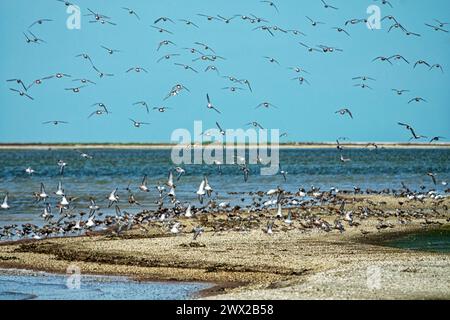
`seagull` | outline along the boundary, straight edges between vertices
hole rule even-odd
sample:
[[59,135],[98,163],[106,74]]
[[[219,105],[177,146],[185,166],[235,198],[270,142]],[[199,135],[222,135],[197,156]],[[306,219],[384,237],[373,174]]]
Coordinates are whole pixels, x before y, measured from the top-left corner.
[[309,81],[303,77],[296,77],[291,80],[298,80],[300,85],[302,85],[304,83],[308,83],[306,84],[310,85]]
[[163,28],[162,28],[155,26],[151,26],[152,28],[157,29],[159,33],[164,33],[173,34],[172,32]]
[[414,68],[416,68],[417,65],[425,65],[429,67],[430,68],[431,68],[430,64],[423,60],[419,60],[414,64]]
[[139,190],[143,192],[150,192],[150,189],[148,187],[148,180],[147,175],[144,175],[143,179],[140,186],[139,185]]
[[309,74],[309,72],[304,69],[297,67],[290,67],[287,69],[291,70],[295,71],[293,72],[299,73],[303,72]]
[[338,8],[330,5],[328,4],[323,0],[320,1],[323,3],[325,9],[332,8],[330,9],[338,10]]
[[10,209],[10,205],[8,203],[8,195],[9,195],[7,191],[6,194],[5,194],[3,202],[0,207],[2,207],[0,208],[6,210]]
[[256,128],[259,128],[263,130],[265,129],[263,128],[262,125],[255,121],[251,122],[250,122],[245,125],[248,126],[252,126]]
[[186,173],[186,172],[183,168],[179,167],[176,167],[175,170],[176,171],[178,175],[177,176],[177,182],[181,177],[182,175]]
[[216,17],[204,14],[197,14],[197,16],[205,17],[208,21],[212,21],[215,20],[220,21],[222,20]]
[[122,50],[113,49],[106,47],[102,45],[101,44],[101,48],[105,49],[108,53],[109,54],[111,55],[117,52],[118,53],[122,52],[120,51]]
[[394,91],[398,94],[396,95],[401,95],[406,92],[410,92],[410,90],[406,90],[392,89],[392,91]]
[[393,65],[391,61],[389,60],[390,59],[383,56],[379,56],[372,60],[372,62],[374,62],[378,60],[382,61],[383,62],[387,62],[391,64],[392,65]]
[[435,64],[431,66],[430,69],[430,70],[435,69],[440,69],[443,74],[444,72],[443,67],[439,64]]
[[340,160],[342,163],[351,162],[351,159],[349,158],[345,158],[342,154],[340,157]]
[[28,90],[24,83],[21,79],[10,79],[5,81],[10,82],[16,82],[16,83],[21,85],[26,92]]
[[367,76],[358,76],[360,77],[355,77],[351,79],[353,80],[357,80],[368,81],[366,80],[376,81],[375,79]]
[[228,24],[234,19],[240,15],[235,15],[231,17],[227,18],[220,15],[217,15],[217,17],[221,19],[221,21],[222,19],[224,23]]
[[185,23],[185,24],[190,26],[191,25],[197,28],[199,28],[199,26],[192,22],[192,21],[184,19],[180,19],[178,20]]
[[169,54],[165,55],[157,60],[157,64],[158,63],[164,60],[168,60],[175,56],[180,56],[180,54]]
[[267,26],[259,26],[255,28],[251,31],[260,30],[267,31],[271,36],[275,36],[273,32],[271,31],[271,27]]
[[281,64],[275,59],[271,57],[266,56],[262,57],[266,59],[271,63],[275,63],[279,65]]
[[36,21],[31,24],[28,28],[29,29],[33,27],[33,26],[38,24],[41,25],[45,22],[51,22],[54,20],[50,19],[40,19]]
[[56,126],[60,124],[68,124],[68,122],[64,121],[55,120],[51,121],[47,121],[42,123],[45,124],[52,124]]
[[364,83],[360,83],[362,84],[355,84],[354,87],[361,87],[363,89],[367,88],[372,90],[372,88]]
[[132,67],[130,68],[125,72],[128,73],[132,71],[138,73],[142,72],[140,71],[145,71],[143,72],[148,73],[148,71],[144,68],[140,67]]
[[77,152],[78,152],[81,157],[85,159],[92,159],[94,158],[90,155],[86,153],[79,150],[74,150]]
[[216,66],[212,65],[211,65],[207,67],[204,72],[207,72],[211,70],[214,71],[216,71],[217,74],[220,75],[220,73]]
[[388,60],[394,59],[395,60],[402,60],[408,64],[409,64],[411,63],[402,56],[402,55],[397,54],[395,55],[394,55],[388,58]]
[[441,140],[442,139],[446,139],[445,137],[439,136],[435,136],[437,137],[433,137],[430,141],[430,143],[437,142]]
[[66,88],[64,89],[67,91],[72,91],[74,93],[79,93],[80,91],[80,89],[87,87],[85,86],[79,86],[81,87]]
[[412,127],[408,124],[403,123],[399,122],[398,121],[398,125],[405,127],[406,129],[410,131],[413,136],[413,139],[420,139],[420,136],[418,136],[413,128],[414,127]]
[[220,134],[223,136],[227,135],[226,134],[226,131],[223,130],[218,122],[216,122],[216,125],[219,130]]
[[314,27],[320,24],[326,24],[324,23],[319,21],[315,21],[309,17],[307,15],[306,18],[310,21],[312,26]]
[[427,176],[431,177],[434,184],[435,185],[437,184],[436,179],[436,174],[430,172],[426,174],[428,175]]
[[153,110],[157,110],[158,112],[163,113],[167,110],[171,109],[167,107],[154,107]]
[[262,3],[266,3],[270,6],[273,7],[279,14],[279,10],[277,6],[274,2],[265,0],[259,1]]
[[316,48],[313,48],[301,42],[299,42],[300,45],[306,48],[307,48],[308,52],[312,52],[317,51],[315,52],[320,52],[322,51]]
[[11,91],[16,92],[21,96],[24,96],[32,100],[33,100],[35,99],[26,93],[22,91],[16,89],[10,88]]
[[25,169],[25,172],[30,175],[33,175],[35,173],[35,169],[34,171],[31,167],[29,167]]
[[106,73],[105,73],[101,71],[95,66],[94,65],[92,66],[94,70],[98,73],[99,77],[102,78],[106,76],[110,77],[113,76],[114,76],[114,74]]
[[164,40],[160,42],[158,46],[157,51],[159,51],[162,46],[165,46],[172,45],[176,46],[177,45],[173,42],[169,40]]
[[[387,0],[381,0],[381,2],[383,5],[387,5],[386,4],[390,6],[392,8],[393,8],[392,4]],[[375,0],[373,1],[377,1],[379,0]]]
[[341,109],[335,112],[337,114],[339,114],[343,116],[346,114],[348,114],[350,117],[351,118],[353,119],[353,116],[350,110],[346,108],[342,108],[344,109]]
[[346,35],[350,37],[350,34],[344,29],[340,27],[334,27],[331,29],[337,30],[337,32],[342,33],[342,32],[346,34]]
[[412,99],[407,103],[409,104],[413,102],[418,102],[416,103],[423,102],[427,102],[426,100],[420,97],[417,97]]
[[143,125],[150,125],[150,123],[143,122],[139,122],[134,120],[130,118],[129,120],[133,122],[134,126],[134,127],[139,128]]
[[79,82],[83,84],[87,84],[88,83],[93,84],[95,85],[96,83],[88,79],[74,79],[71,81],[75,82]]
[[183,64],[178,63],[174,63],[174,65],[180,66],[186,70],[190,70],[196,73],[198,73],[198,71],[191,67],[191,66]]
[[206,185],[205,179],[203,179],[196,193],[198,197],[199,202],[202,204],[203,204],[203,200],[206,193],[205,188],[205,183]]
[[222,113],[212,104],[210,99],[209,94],[206,95],[207,99],[207,108],[210,109],[214,110],[215,111],[220,114]]
[[432,25],[425,23],[425,25],[429,27],[434,29],[435,31],[439,31],[447,33],[450,31],[443,29],[443,27],[440,27]]
[[133,103],[134,107],[135,105],[139,105],[142,106],[146,108],[147,113],[149,113],[149,109],[148,104],[144,101],[141,101]]
[[270,107],[278,109],[278,107],[277,107],[271,103],[267,102],[263,102],[261,103],[257,106],[256,107],[255,109],[257,109],[261,107],[263,107],[267,109],[271,108]]
[[119,196],[117,194],[118,188],[117,188],[113,190],[107,198],[109,201],[109,203],[108,208],[112,207],[111,206],[119,201]]
[[60,168],[60,175],[63,175],[64,174],[64,170],[67,165],[67,163],[62,160],[59,160],[57,164]]
[[124,7],[121,8],[123,9],[127,11],[128,11],[129,14],[132,15],[136,16],[137,19],[140,20],[140,18],[136,12],[132,9]]

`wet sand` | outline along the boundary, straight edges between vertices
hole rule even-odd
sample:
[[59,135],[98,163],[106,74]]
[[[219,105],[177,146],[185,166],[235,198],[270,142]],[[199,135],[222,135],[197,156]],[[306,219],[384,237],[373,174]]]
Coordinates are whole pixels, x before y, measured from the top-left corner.
[[[352,227],[345,223],[346,231],[341,234],[337,229],[327,233],[317,228],[306,228],[296,219],[291,227],[281,220],[276,222],[273,236],[264,232],[268,217],[274,217],[273,211],[261,214],[251,227],[236,219],[226,220],[226,215],[204,215],[189,219],[182,218],[183,233],[171,236],[165,227],[155,224],[145,230],[137,228],[121,236],[97,235],[78,237],[16,242],[0,245],[0,268],[15,268],[64,273],[69,264],[76,264],[86,274],[127,275],[141,280],[209,282],[219,285],[202,293],[204,298],[211,299],[450,299],[450,254],[421,252],[385,247],[380,242],[393,237],[434,228],[449,228],[450,215],[448,211],[449,199],[407,202],[404,198],[351,196],[360,200],[352,206],[374,206],[385,211],[399,209],[421,211],[425,216],[411,217],[403,225],[395,215],[383,219],[384,223],[390,223],[391,227],[377,229],[381,215],[363,220],[356,218],[360,225]],[[332,224],[336,217],[331,207],[314,207],[313,212]],[[193,242],[192,227],[200,224],[205,226],[205,233]],[[223,226],[222,230],[210,227],[218,223]]]

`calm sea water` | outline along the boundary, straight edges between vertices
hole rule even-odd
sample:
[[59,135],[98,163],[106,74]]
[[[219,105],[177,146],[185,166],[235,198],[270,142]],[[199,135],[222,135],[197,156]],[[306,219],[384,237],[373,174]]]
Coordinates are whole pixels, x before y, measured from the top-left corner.
[[392,240],[386,243],[389,246],[405,249],[412,250],[426,251],[446,253],[450,253],[450,230],[448,229],[442,230],[434,230],[426,232],[415,234],[408,235],[397,239]]
[[[332,149],[320,150],[280,150],[282,168],[288,172],[286,183],[282,176],[260,176],[258,166],[251,166],[252,171],[248,183],[244,183],[242,172],[235,165],[223,166],[221,176],[216,166],[190,165],[184,166],[186,173],[176,184],[177,198],[183,202],[191,202],[198,205],[195,193],[202,179],[203,175],[207,175],[211,186],[218,192],[217,200],[239,203],[241,196],[228,194],[231,192],[267,190],[279,185],[290,191],[297,191],[301,186],[307,189],[313,186],[320,187],[324,190],[334,187],[342,189],[351,189],[355,186],[380,190],[387,188],[401,188],[402,181],[412,189],[418,190],[421,185],[431,188],[435,188],[442,193],[449,186],[442,186],[441,181],[450,181],[450,149],[375,150],[344,150],[345,157],[353,159],[348,163],[340,163],[338,150]],[[89,197],[93,196],[101,207],[103,212],[107,213],[107,195],[118,186],[121,197],[121,207],[132,213],[137,212],[140,208],[127,208],[127,194],[125,190],[129,183],[135,191],[136,199],[147,208],[153,208],[158,196],[156,189],[152,187],[152,192],[143,194],[137,190],[144,174],[148,175],[150,188],[158,182],[165,183],[169,169],[173,168],[170,150],[88,150],[94,158],[90,160],[83,159],[74,150],[46,150],[0,151],[0,202],[6,190],[9,192],[11,209],[0,211],[0,226],[12,223],[42,223],[41,213],[45,205],[34,203],[33,192],[38,192],[41,181],[45,184],[47,193],[52,195],[50,202],[54,206],[59,199],[53,193],[61,179],[67,195],[80,198],[74,203],[78,210],[87,210]],[[60,177],[57,163],[62,158],[67,164],[64,177]],[[426,173],[431,171],[437,175],[438,184],[436,188]],[[37,172],[32,176],[27,175],[24,170],[30,166]]]
[[178,283],[138,282],[122,277],[93,276],[81,275],[80,282],[68,280],[68,276],[51,274],[39,272],[13,270],[0,270],[0,300],[22,300],[26,299],[41,300],[182,300],[194,298],[199,291],[211,287],[211,285],[195,283]]

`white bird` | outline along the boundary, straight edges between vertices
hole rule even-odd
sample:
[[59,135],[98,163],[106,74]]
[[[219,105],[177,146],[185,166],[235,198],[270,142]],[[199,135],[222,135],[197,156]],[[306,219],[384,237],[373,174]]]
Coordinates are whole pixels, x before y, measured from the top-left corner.
[[65,195],[63,195],[61,200],[60,203],[61,206],[66,207],[70,205],[68,204],[70,204]]
[[108,207],[111,207],[113,204],[118,202],[119,200],[119,196],[116,194],[118,190],[118,188],[117,188],[113,190],[110,194],[107,199],[109,200],[109,203]]
[[202,205],[203,203],[203,199],[206,193],[205,188],[205,180],[203,179],[201,183],[197,192],[196,193],[198,196],[199,201]]
[[60,180],[58,184],[57,191],[56,190],[55,195],[62,196],[64,195],[64,191],[63,188],[62,183]]
[[173,173],[170,169],[168,177],[167,186],[171,188],[174,187],[173,174]]
[[283,217],[282,212],[282,207],[281,203],[278,203],[278,208],[276,218],[282,219],[281,218]]
[[208,180],[207,177],[204,177],[205,184],[204,189],[206,192],[209,198],[210,196],[211,198],[212,191],[213,193],[213,189],[210,185]]
[[10,209],[10,207],[8,203],[8,193],[6,193],[2,204],[1,207],[2,209],[6,210]]
[[176,234],[180,233],[180,223],[178,222],[174,224],[171,229],[171,233]]
[[30,175],[31,175],[36,172],[34,171],[36,170],[34,170],[30,167],[29,167],[25,169],[25,172]]
[[290,210],[288,213],[288,216],[285,221],[286,224],[291,225],[293,223],[292,218],[292,214]]
[[193,216],[192,213],[191,209],[191,205],[189,204],[185,212],[185,217],[190,218]]
[[148,187],[148,182],[147,175],[144,175],[143,179],[140,186],[139,187],[140,190],[144,192],[148,192],[150,191]]

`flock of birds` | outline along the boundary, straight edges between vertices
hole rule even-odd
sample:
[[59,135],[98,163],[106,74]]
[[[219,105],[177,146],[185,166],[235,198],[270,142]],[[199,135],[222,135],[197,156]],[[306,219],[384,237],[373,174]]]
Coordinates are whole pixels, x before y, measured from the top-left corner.
[[[180,232],[182,225],[177,219],[182,216],[190,218],[202,213],[228,213],[231,220],[256,219],[252,214],[247,219],[235,214],[241,210],[253,213],[276,208],[276,219],[283,220],[288,226],[301,217],[303,227],[317,227],[329,232],[333,228],[344,232],[343,220],[351,226],[357,226],[354,215],[367,218],[374,211],[366,207],[357,212],[345,210],[346,202],[338,200],[340,195],[351,193],[334,188],[325,192],[313,187],[309,190],[299,189],[298,193],[290,193],[279,187],[270,191],[249,193],[253,202],[244,208],[233,206],[228,202],[217,202],[217,195],[206,176],[202,178],[196,194],[201,207],[179,201],[176,196],[176,184],[186,172],[184,168],[178,167],[170,171],[166,182],[157,184],[155,188],[159,196],[156,202],[158,209],[154,211],[144,209],[134,215],[119,208],[120,190],[126,190],[128,205],[141,207],[140,203],[136,200],[135,191],[146,193],[151,192],[146,175],[137,187],[116,188],[107,196],[104,208],[114,208],[116,215],[103,217],[102,206],[96,199],[90,198],[84,211],[76,212],[78,197],[68,197],[61,180],[54,194],[56,201],[52,207],[50,196],[42,182],[39,190],[33,193],[35,204],[43,204],[42,217],[46,223],[42,226],[29,224],[0,227],[0,239],[15,237],[30,237],[38,239],[50,236],[77,234],[81,232],[103,229],[118,234],[135,226],[145,227],[145,222],[159,222],[174,234]],[[180,62],[185,56],[179,53],[166,53],[157,59],[157,63],[174,61],[173,65],[193,73],[212,72],[230,82],[223,89],[231,92],[254,91],[251,80],[222,74],[217,64],[226,58],[217,54],[211,46],[202,42],[195,42],[192,47],[184,47],[183,51],[191,55],[192,65]],[[297,29],[290,29],[272,25],[268,19],[251,14],[238,14],[228,17],[217,15],[198,14],[199,21],[161,17],[156,18],[151,28],[164,37],[175,35],[169,28],[179,22],[189,28],[201,29],[202,23],[218,23],[229,24],[239,20],[251,26],[253,31],[266,32],[271,38],[281,34],[288,34],[294,37],[306,37],[305,33]],[[83,77],[74,77],[66,73],[60,72],[28,82],[19,77],[6,80],[16,86],[10,88],[11,92],[30,100],[34,100],[32,91],[52,80],[63,79],[71,82],[64,90],[77,94],[88,86],[96,85],[96,81]],[[299,215],[293,213],[293,207],[307,210],[317,204],[339,205],[338,216],[333,227],[317,216]],[[413,63],[400,54],[376,57],[371,61],[392,65],[396,63],[412,64],[413,68],[427,68],[431,71],[436,70],[444,73],[442,64],[419,60]],[[406,197],[410,200],[422,201],[427,197],[439,202],[444,198],[433,191],[413,191],[403,184],[402,190],[386,190],[379,192],[366,189],[366,194],[392,194]],[[45,45],[46,41],[36,35],[38,26],[53,23],[53,19],[43,18],[33,22],[23,34],[27,44]],[[88,9],[89,23],[114,27],[119,24],[110,17],[95,10]],[[102,70],[88,53],[82,52],[74,56],[85,61],[97,75],[99,80],[116,75]],[[351,38],[350,27],[361,23],[365,28],[368,22],[364,17],[345,21],[342,26],[334,26],[330,28]],[[324,45],[310,46],[302,41],[298,44],[311,53],[331,54],[345,50]],[[381,19],[393,23],[387,31],[399,30],[407,36],[422,37],[419,33],[411,32],[393,16],[389,15]],[[420,134],[409,124],[399,122],[411,135],[410,140],[429,139],[430,144],[445,139],[441,136],[427,137]],[[292,79],[303,85],[311,85],[306,76],[310,73],[301,67],[288,67],[296,75]],[[210,94],[206,92],[204,105],[206,110],[217,116],[222,114],[221,108],[215,103]],[[110,108],[102,101],[91,105],[96,109],[89,114],[88,118],[111,114]],[[370,83],[377,80],[369,76],[353,77],[355,87],[372,90]],[[191,91],[182,84],[176,84],[169,90],[163,101]],[[144,109],[148,113],[152,110],[163,113],[171,108],[163,106],[152,107],[145,101],[136,101],[133,105]],[[432,32],[449,33],[446,29],[448,24],[434,19],[434,23],[424,23]],[[244,159],[239,159],[238,169],[243,173],[244,181],[248,181],[250,170]],[[124,70],[124,74],[134,73],[139,74],[150,72],[144,66],[134,66]],[[177,46],[174,41],[162,38],[155,51]],[[131,7],[121,7],[122,12],[140,21],[142,16]],[[273,14],[280,14],[281,8],[273,1],[259,1],[261,6],[273,7]],[[340,143],[347,138],[338,138],[337,143],[341,162],[349,162],[342,152],[345,147]],[[348,106],[335,111],[337,115],[355,118]],[[306,16],[305,20],[314,28],[327,24]],[[151,123],[130,118],[130,125],[138,128]],[[266,101],[258,104],[255,108],[274,109],[279,107]],[[42,123],[55,126],[70,124],[65,120],[50,120]],[[340,10],[336,5],[320,0],[325,10]],[[101,46],[108,55],[120,54],[121,50]],[[7,192],[0,208],[6,210],[11,209]],[[411,97],[408,103],[427,103],[426,99],[422,97]],[[61,159],[58,163],[59,171],[62,178],[67,163]],[[267,63],[281,65],[275,57],[263,56]],[[193,230],[195,240],[203,231],[204,226],[200,225]],[[401,96],[410,93],[405,89],[391,89],[396,95]],[[257,121],[251,121],[245,125],[261,129],[265,128]],[[274,219],[270,219],[266,229],[269,234],[273,232]],[[221,135],[226,135],[226,131],[217,120],[217,129]],[[82,158],[90,160],[93,156],[78,150]],[[280,166],[279,174],[286,180],[288,173]],[[430,171],[428,175],[437,186],[436,175]],[[380,4],[394,7],[390,1],[381,0]],[[30,175],[35,174],[35,170],[30,167],[24,171]],[[68,7],[74,4],[63,0],[56,0]],[[283,208],[289,208],[288,216],[284,217]],[[358,194],[365,193],[356,187],[353,193]],[[374,142],[366,147],[379,148]],[[216,163],[220,173],[221,163]],[[170,203],[170,207],[165,206],[166,201]]]

